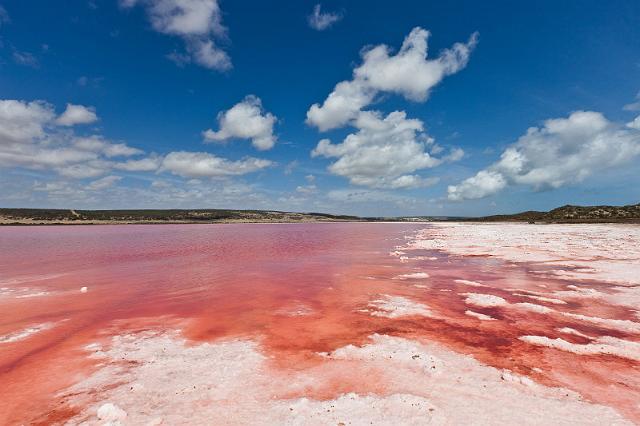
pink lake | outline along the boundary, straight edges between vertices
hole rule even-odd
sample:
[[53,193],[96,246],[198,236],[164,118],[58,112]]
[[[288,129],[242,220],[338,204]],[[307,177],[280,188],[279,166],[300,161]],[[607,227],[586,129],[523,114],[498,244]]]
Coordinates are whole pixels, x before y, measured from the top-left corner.
[[246,224],[0,227],[0,424],[425,424],[631,424],[640,422],[640,227],[632,225],[585,225],[330,223],[322,224]]

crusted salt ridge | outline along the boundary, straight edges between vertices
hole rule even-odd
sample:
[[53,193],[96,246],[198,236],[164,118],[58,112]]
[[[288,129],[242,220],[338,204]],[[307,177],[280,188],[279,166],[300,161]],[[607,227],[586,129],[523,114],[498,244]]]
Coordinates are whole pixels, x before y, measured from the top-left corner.
[[561,333],[573,335],[585,338],[592,339],[593,339],[593,336],[590,336],[583,333],[579,331],[569,327],[563,327],[561,328],[557,328],[556,330]]
[[550,308],[546,306],[524,302],[518,303],[509,303],[503,298],[494,295],[479,293],[460,293],[461,296],[466,296],[465,304],[481,307],[494,307],[517,308],[541,314],[555,314],[563,316],[583,322],[597,325],[604,328],[630,333],[640,334],[640,323],[628,320],[611,319],[603,318],[568,312],[561,312]]
[[0,344],[5,343],[11,343],[23,340],[33,335],[42,331],[47,330],[53,327],[55,325],[52,323],[41,323],[43,324],[34,325],[18,331],[1,336],[0,337]]
[[496,319],[488,315],[487,315],[469,310],[466,310],[464,314],[478,319],[484,321],[489,321],[496,320]]
[[[211,424],[246,425],[271,424],[296,425],[374,424],[389,425],[455,424],[530,425],[545,424],[622,425],[631,424],[611,408],[586,402],[576,394],[565,389],[545,387],[512,372],[483,365],[471,357],[455,353],[435,344],[382,335],[372,335],[369,343],[362,346],[347,345],[332,352],[319,354],[320,364],[313,367],[284,371],[274,370],[256,342],[249,340],[236,340],[190,345],[176,334],[147,332],[116,337],[106,351],[93,346],[94,356],[103,362],[102,368],[61,395],[72,406],[86,407],[79,414],[68,421],[68,425],[104,423],[117,424],[177,424],[189,419],[189,425]],[[349,372],[366,382],[368,377],[385,386],[383,393],[362,393],[357,387],[327,400],[320,400],[309,397],[287,397],[298,390],[319,387]]]
[[432,311],[425,305],[400,296],[383,295],[380,299],[373,300],[368,305],[369,307],[375,309],[369,313],[374,316],[378,316],[390,318],[395,318],[405,316],[417,315],[429,317],[433,316]]
[[582,344],[577,344],[569,342],[561,338],[552,339],[545,336],[539,336],[529,335],[522,336],[518,339],[534,345],[547,347],[573,353],[580,355],[611,355],[636,361],[640,361],[640,343],[621,339],[609,336],[602,336],[595,339],[592,343]]
[[511,305],[511,306],[529,311],[542,314],[549,314],[556,311],[554,311],[554,310],[545,306],[529,303],[523,302],[525,303],[515,303]]
[[572,313],[561,313],[564,315],[571,318],[585,322],[593,324],[606,328],[618,330],[631,333],[640,333],[640,323],[635,322],[628,320],[609,319],[578,314]]
[[488,294],[476,293],[459,293],[463,296],[466,296],[465,303],[471,305],[482,307],[492,307],[505,306],[509,304],[504,298],[497,296]]
[[401,274],[394,277],[392,278],[395,279],[403,280],[408,279],[424,279],[429,278],[429,274],[428,274],[424,272],[414,272],[416,273],[411,273]]
[[567,302],[563,300],[536,295],[527,294],[519,293],[513,293],[514,296],[523,297],[529,298],[535,300],[559,305],[566,304]]

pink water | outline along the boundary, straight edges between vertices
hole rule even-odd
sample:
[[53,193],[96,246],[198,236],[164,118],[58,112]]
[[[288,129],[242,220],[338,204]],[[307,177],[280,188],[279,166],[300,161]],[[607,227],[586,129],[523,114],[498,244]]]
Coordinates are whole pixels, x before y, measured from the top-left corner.
[[[185,336],[197,343],[232,336],[260,336],[263,347],[282,368],[301,368],[319,362],[315,354],[351,344],[361,344],[372,332],[435,341],[458,352],[469,354],[485,364],[514,371],[547,385],[563,386],[580,392],[587,400],[613,406],[631,419],[640,421],[640,375],[636,361],[613,356],[575,354],[536,347],[518,340],[519,335],[558,335],[557,328],[570,326],[589,335],[629,336],[593,325],[525,311],[506,311],[495,307],[473,309],[498,320],[482,322],[465,314],[464,293],[471,290],[454,279],[478,280],[489,286],[491,293],[512,302],[523,302],[505,288],[539,288],[540,278],[531,274],[526,265],[512,265],[483,257],[454,258],[438,251],[415,253],[424,257],[402,261],[388,254],[426,224],[344,224],[238,225],[169,225],[0,227],[0,288],[0,337],[47,322],[54,326],[17,341],[0,344],[0,424],[47,424],[65,421],[80,410],[57,395],[96,369],[96,361],[88,358],[81,347],[99,338],[145,327],[183,327]],[[361,310],[381,294],[399,295],[429,305],[438,318],[415,317],[389,318],[362,314]],[[353,391],[379,393],[385,389],[374,377],[342,378],[305,396],[322,399]],[[554,310],[631,320],[629,311],[593,300],[554,306]],[[415,280],[398,280],[393,277],[418,271],[430,274],[427,286],[416,287],[409,284]],[[566,288],[567,281],[545,279],[549,291]],[[562,337],[574,343],[585,343],[583,336]],[[288,315],[302,308],[309,315]],[[591,283],[606,289],[607,283]]]

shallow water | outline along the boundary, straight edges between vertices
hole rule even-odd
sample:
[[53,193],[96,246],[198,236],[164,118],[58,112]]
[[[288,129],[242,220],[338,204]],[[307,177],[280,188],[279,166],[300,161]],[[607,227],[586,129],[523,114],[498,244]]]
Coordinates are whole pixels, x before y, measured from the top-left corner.
[[[100,392],[85,396],[81,405],[69,388],[99,370],[102,362],[88,356],[85,346],[97,342],[105,344],[113,336],[150,330],[179,330],[191,345],[235,339],[255,340],[273,369],[282,372],[313,371],[325,362],[319,353],[330,353],[348,345],[363,346],[373,334],[403,337],[420,342],[435,342],[459,354],[470,355],[482,364],[510,371],[542,385],[565,388],[579,393],[586,401],[612,406],[629,419],[640,422],[640,368],[634,347],[619,353],[578,353],[575,345],[566,350],[529,342],[521,336],[543,336],[576,345],[595,343],[603,336],[637,344],[640,340],[640,321],[633,309],[601,298],[562,297],[575,286],[608,294],[620,285],[604,281],[567,279],[543,272],[552,265],[542,262],[514,262],[501,258],[457,254],[411,246],[421,230],[430,230],[432,225],[406,224],[331,223],[325,224],[156,225],[8,227],[0,229],[0,424],[63,422],[81,414],[88,403],[101,400]],[[345,374],[326,377],[322,385],[272,390],[279,399],[306,397],[315,400],[332,400],[346,393],[382,395],[390,393],[380,378]],[[619,323],[596,322],[595,318],[623,320]],[[573,317],[565,314],[578,314],[592,318]]]

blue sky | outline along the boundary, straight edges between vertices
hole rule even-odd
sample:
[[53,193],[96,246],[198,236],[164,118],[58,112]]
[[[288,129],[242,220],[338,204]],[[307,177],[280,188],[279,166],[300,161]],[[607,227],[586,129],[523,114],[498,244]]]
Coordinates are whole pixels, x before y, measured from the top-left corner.
[[640,4],[636,1],[438,2],[322,1],[262,2],[236,0],[70,0],[65,2],[0,0],[0,207],[144,208],[251,208],[384,215],[475,215],[551,208],[564,204],[624,204],[640,202],[640,120],[633,121],[640,113]]

